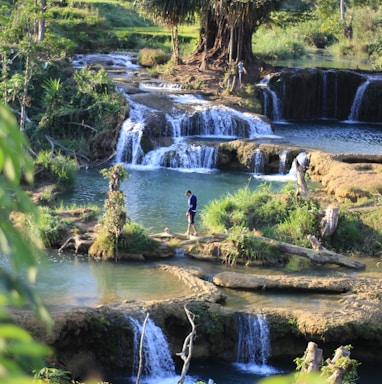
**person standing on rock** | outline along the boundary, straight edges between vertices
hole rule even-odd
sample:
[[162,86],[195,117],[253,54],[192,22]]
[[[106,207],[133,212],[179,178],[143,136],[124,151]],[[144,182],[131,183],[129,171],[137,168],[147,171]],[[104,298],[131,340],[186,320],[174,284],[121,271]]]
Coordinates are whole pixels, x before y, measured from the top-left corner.
[[190,236],[191,228],[193,229],[193,236],[198,236],[198,234],[196,226],[194,221],[196,212],[197,204],[197,197],[193,194],[192,194],[191,190],[187,190],[185,194],[188,198],[188,208],[186,214],[188,218],[188,226],[186,234],[188,236]]

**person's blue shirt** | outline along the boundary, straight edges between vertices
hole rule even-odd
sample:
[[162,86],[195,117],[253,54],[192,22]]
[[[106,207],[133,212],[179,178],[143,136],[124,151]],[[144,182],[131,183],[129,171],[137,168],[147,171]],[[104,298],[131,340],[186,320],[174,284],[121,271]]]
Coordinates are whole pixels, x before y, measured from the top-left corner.
[[188,205],[188,211],[191,212],[196,212],[197,204],[197,197],[195,195],[191,195],[189,198]]

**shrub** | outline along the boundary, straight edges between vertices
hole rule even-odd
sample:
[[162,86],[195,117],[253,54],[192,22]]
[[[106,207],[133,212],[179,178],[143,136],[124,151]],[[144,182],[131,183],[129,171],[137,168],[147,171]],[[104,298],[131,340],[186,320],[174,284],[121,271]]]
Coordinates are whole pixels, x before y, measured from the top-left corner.
[[68,189],[73,187],[75,183],[76,177],[76,173],[78,169],[78,164],[76,160],[65,156],[60,153],[54,154],[48,151],[40,151],[35,161],[35,165],[40,168],[37,177],[41,179],[46,179],[52,182],[59,184],[60,186]]
[[237,263],[239,260],[247,265],[253,262],[260,262],[267,265],[274,264],[278,264],[285,261],[284,257],[277,248],[262,241],[258,238],[246,228],[238,227],[233,227],[230,232],[226,240],[222,243],[221,250],[226,263],[233,265]]
[[159,242],[155,240],[148,236],[145,229],[137,223],[131,221],[126,223],[123,229],[121,236],[120,244],[120,248],[129,253],[138,253],[155,249],[158,246]]

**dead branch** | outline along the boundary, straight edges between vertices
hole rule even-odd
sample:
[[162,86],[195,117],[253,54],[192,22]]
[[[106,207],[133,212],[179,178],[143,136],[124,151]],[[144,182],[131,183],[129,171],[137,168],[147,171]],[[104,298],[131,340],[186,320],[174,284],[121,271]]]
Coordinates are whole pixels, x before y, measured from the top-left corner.
[[88,162],[89,163],[90,163],[90,159],[84,154],[80,152],[77,152],[73,151],[59,143],[59,142],[50,136],[49,135],[45,135],[45,137],[49,142],[50,143],[52,148],[52,152],[54,152],[54,150],[55,146],[59,147],[62,150],[69,155],[75,158],[79,157]]
[[58,249],[58,253],[64,252],[62,251],[70,246],[73,246],[75,253],[79,253],[78,252],[81,248],[84,250],[88,250],[91,245],[94,241],[95,240],[94,235],[88,234],[79,235],[81,234],[75,234],[67,239],[62,246]]
[[76,125],[81,126],[85,128],[87,128],[95,132],[97,132],[97,129],[91,126],[84,123],[85,122],[80,123],[72,122],[68,122],[64,124],[69,125]]
[[187,308],[185,304],[184,309],[188,319],[191,325],[192,329],[189,335],[185,339],[183,345],[182,352],[175,354],[178,356],[184,361],[180,379],[179,378],[178,384],[183,384],[187,374],[189,368],[192,355],[193,341],[195,337],[196,333],[196,329],[194,321],[196,316],[191,312]]

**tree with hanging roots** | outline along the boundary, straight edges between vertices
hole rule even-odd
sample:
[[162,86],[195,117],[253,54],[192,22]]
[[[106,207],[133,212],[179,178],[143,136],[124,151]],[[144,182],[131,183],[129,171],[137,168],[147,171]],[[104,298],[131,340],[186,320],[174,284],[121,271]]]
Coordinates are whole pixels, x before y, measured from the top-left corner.
[[194,14],[199,14],[201,26],[198,45],[193,55],[198,61],[201,54],[200,68],[204,69],[208,67],[208,62],[213,61],[218,63],[231,65],[240,61],[244,61],[249,75],[253,75],[256,67],[261,63],[253,56],[252,45],[252,36],[260,25],[270,16],[271,12],[278,9],[281,4],[281,0],[194,0],[190,1],[178,0],[144,0],[138,3],[144,9],[163,23],[171,27],[172,31],[173,53],[174,64],[179,63],[179,52],[177,30],[179,24],[193,20]]
[[109,190],[104,204],[105,212],[100,222],[101,227],[96,240],[89,248],[89,255],[95,257],[104,259],[117,258],[118,254],[118,242],[127,219],[125,198],[125,194],[119,190],[120,184],[128,175],[124,165],[118,164],[108,169],[102,169],[100,172],[104,177],[109,179]]

